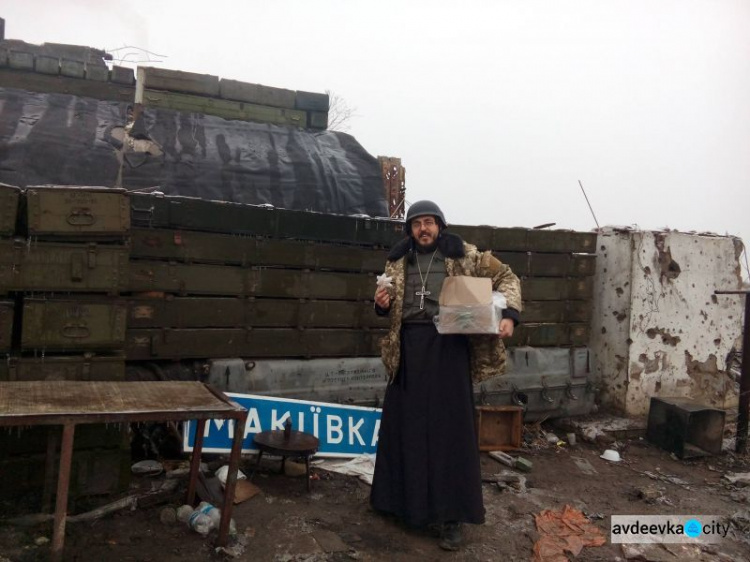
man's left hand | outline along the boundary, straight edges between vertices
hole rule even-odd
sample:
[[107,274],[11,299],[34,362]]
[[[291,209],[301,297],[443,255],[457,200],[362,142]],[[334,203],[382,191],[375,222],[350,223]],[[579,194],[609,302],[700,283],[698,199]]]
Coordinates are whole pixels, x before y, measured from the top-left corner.
[[500,321],[499,328],[500,329],[499,336],[502,338],[512,337],[514,330],[514,323],[512,319],[508,318],[504,318]]

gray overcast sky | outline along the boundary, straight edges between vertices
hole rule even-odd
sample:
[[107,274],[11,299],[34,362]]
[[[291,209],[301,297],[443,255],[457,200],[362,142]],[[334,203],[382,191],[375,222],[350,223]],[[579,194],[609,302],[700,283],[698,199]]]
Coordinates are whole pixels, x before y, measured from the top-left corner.
[[112,49],[132,44],[166,56],[160,66],[294,89],[335,92],[357,109],[348,129],[371,154],[401,157],[407,170],[407,200],[434,199],[443,207],[449,222],[528,227],[555,221],[558,227],[588,230],[595,225],[576,180],[582,180],[600,223],[735,234],[750,243],[750,4],[747,0],[579,0],[409,1],[277,0],[273,1],[111,0],[0,0],[0,16],[6,17],[6,36],[36,43],[63,42]]

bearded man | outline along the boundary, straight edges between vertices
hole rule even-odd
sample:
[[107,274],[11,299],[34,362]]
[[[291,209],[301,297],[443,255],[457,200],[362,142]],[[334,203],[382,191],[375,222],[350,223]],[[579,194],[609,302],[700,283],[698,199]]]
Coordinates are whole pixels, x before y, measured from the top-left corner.
[[[390,315],[390,331],[381,342],[381,352],[389,380],[383,406],[376,464],[370,502],[377,511],[394,515],[412,527],[439,526],[440,546],[447,550],[458,550],[462,543],[462,523],[480,524],[484,522],[484,512],[479,454],[474,415],[473,383],[505,371],[505,349],[501,338],[510,337],[520,320],[521,292],[519,278],[489,252],[482,252],[448,231],[444,213],[432,201],[418,201],[408,209],[405,224],[406,237],[394,245],[387,259],[385,274],[392,278],[392,287],[378,289],[375,294],[375,310],[379,315]],[[491,278],[493,290],[504,293],[508,307],[503,313],[498,335],[438,334],[433,319],[438,313],[438,300],[445,277],[457,275]]]

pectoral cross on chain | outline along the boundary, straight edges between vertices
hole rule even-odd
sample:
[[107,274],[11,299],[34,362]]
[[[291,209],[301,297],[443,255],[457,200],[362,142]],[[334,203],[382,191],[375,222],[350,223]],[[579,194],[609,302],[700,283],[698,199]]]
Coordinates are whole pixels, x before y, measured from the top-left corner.
[[426,289],[425,285],[423,285],[421,291],[416,291],[415,295],[420,297],[420,310],[424,310],[424,300],[425,296],[427,296],[431,295],[431,291],[426,291]]

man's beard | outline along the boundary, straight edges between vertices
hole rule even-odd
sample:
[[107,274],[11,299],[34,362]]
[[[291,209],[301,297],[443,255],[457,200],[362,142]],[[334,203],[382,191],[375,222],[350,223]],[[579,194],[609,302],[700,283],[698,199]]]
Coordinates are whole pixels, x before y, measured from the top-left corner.
[[420,244],[418,240],[415,239],[415,245],[417,252],[422,253],[429,253],[433,252],[436,248],[438,244],[438,239],[437,237],[428,245],[424,245]]

